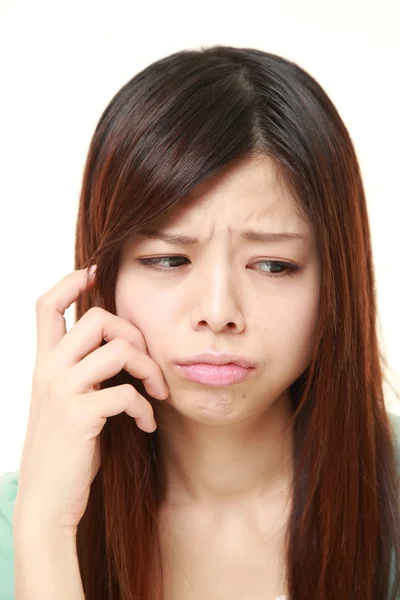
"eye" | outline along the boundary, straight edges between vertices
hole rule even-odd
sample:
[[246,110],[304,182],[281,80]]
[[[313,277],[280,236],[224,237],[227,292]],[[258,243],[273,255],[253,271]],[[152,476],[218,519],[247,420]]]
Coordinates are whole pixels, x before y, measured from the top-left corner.
[[173,263],[178,262],[182,260],[189,260],[184,257],[180,256],[164,256],[162,257],[157,257],[145,259],[145,258],[138,259],[139,264],[146,267],[161,270],[176,270],[182,267],[182,265],[176,267],[176,263],[171,269],[159,266],[164,261],[171,259]]
[[[184,261],[191,262],[186,257],[171,255],[173,256],[168,256],[148,258],[142,258],[138,259],[139,266],[150,269],[167,272],[182,270],[186,265],[179,264],[179,262]],[[252,264],[261,265],[266,264],[271,270],[271,272],[267,272],[262,269],[260,269],[261,274],[275,278],[288,276],[302,269],[299,265],[282,261],[263,260]],[[173,266],[169,268],[161,265],[166,263],[171,260]]]
[[[288,263],[283,261],[279,261],[263,260],[254,264],[265,264],[269,266],[272,270],[272,272],[266,273],[261,268],[261,272],[271,277],[282,277],[290,275],[301,270],[300,266],[296,264]],[[277,272],[275,269],[284,269]]]

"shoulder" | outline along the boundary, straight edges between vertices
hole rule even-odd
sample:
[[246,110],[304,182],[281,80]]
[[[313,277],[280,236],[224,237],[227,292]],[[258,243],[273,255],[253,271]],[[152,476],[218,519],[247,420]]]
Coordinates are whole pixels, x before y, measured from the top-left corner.
[[12,528],[14,506],[17,493],[19,471],[5,473],[0,476],[0,596],[1,600],[14,600],[14,563],[13,540],[13,526]]
[[394,435],[394,441],[396,453],[397,458],[400,464],[400,414],[389,412],[388,413],[389,419],[391,424]]

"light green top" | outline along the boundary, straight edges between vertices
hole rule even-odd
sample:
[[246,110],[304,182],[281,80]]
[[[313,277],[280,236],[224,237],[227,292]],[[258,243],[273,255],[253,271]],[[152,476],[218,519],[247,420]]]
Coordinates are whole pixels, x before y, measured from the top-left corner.
[[[13,535],[12,520],[15,498],[16,498],[18,483],[18,471],[4,473],[0,478],[0,600],[15,600],[14,591],[14,568]],[[388,413],[396,435],[397,444],[396,453],[399,471],[400,471],[400,415],[392,413]]]

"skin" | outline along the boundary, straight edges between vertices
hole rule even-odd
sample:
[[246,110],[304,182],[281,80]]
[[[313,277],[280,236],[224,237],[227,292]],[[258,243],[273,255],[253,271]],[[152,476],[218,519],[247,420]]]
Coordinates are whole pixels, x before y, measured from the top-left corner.
[[[216,177],[202,183],[191,194],[188,203],[162,224],[164,230],[199,237],[199,243],[194,246],[176,246],[164,241],[139,237],[126,243],[122,251],[115,292],[117,314],[139,327],[145,338],[149,354],[160,367],[171,394],[165,400],[152,402],[156,418],[160,462],[165,489],[165,500],[160,510],[165,557],[171,557],[170,547],[173,543],[185,575],[180,578],[171,559],[168,568],[172,574],[166,581],[172,598],[195,597],[193,589],[200,589],[198,597],[219,598],[218,591],[228,590],[231,598],[275,598],[282,590],[283,536],[290,508],[289,488],[293,472],[293,447],[289,387],[304,371],[310,362],[317,320],[320,286],[320,268],[313,232],[307,221],[300,217],[290,194],[278,177],[271,159],[265,156],[251,156],[226,168]],[[257,366],[248,379],[238,384],[219,387],[195,383],[184,378],[173,365],[177,359],[202,351],[235,352],[257,362]],[[240,239],[237,232],[247,228],[268,232],[296,232],[308,237],[284,242],[253,243]],[[140,267],[137,259],[173,255],[188,258],[175,263],[166,259],[160,265],[164,270]],[[284,277],[274,274],[266,260],[295,263],[303,268]],[[203,577],[196,580],[200,551]],[[252,564],[246,568],[239,556]],[[253,588],[249,595],[250,571]]]

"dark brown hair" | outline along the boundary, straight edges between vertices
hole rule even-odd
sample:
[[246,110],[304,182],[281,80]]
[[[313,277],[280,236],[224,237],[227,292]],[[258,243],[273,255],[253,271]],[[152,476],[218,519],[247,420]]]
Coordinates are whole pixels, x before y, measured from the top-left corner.
[[[75,269],[97,264],[97,286],[77,300],[76,321],[94,305],[115,313],[114,292],[122,243],[180,207],[188,194],[197,184],[219,173],[223,167],[257,152],[270,157],[286,182],[300,211],[307,217],[315,234],[321,268],[321,289],[318,333],[310,366],[290,387],[293,409],[293,431],[295,447],[295,473],[293,483],[293,507],[287,533],[288,590],[291,600],[393,600],[398,592],[400,526],[397,476],[393,437],[383,397],[384,358],[378,347],[376,294],[367,207],[359,165],[349,133],[327,94],[307,72],[287,59],[257,49],[217,46],[177,52],[148,66],[127,82],[108,104],[99,121],[90,144],[83,179],[76,233]],[[158,484],[157,433],[143,433],[132,418],[125,413],[109,418],[101,434],[102,464],[91,488],[88,506],[79,526],[76,541],[86,600],[162,600],[161,563],[152,559],[159,551],[157,532],[158,507],[164,492]],[[124,371],[100,385],[104,387],[130,382],[146,397],[143,384]]]

